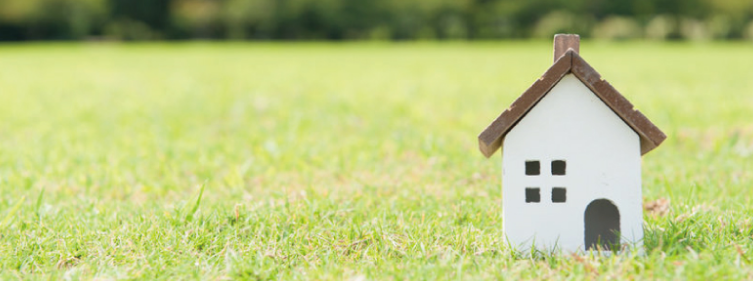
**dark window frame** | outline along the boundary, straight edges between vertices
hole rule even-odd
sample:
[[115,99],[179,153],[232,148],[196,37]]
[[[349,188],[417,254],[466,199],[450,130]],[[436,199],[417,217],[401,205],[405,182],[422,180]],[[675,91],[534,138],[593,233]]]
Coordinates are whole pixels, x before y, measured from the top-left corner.
[[564,187],[553,187],[552,190],[551,195],[551,199],[553,203],[566,203],[567,201],[567,189]]
[[525,162],[525,175],[530,176],[536,176],[541,174],[541,168],[540,161],[536,160],[528,160],[526,161]]
[[565,175],[566,175],[566,170],[567,164],[565,160],[552,160],[551,163],[551,174],[556,176]]
[[536,187],[527,187],[525,190],[525,202],[528,203],[540,203],[541,201],[541,195],[540,188]]

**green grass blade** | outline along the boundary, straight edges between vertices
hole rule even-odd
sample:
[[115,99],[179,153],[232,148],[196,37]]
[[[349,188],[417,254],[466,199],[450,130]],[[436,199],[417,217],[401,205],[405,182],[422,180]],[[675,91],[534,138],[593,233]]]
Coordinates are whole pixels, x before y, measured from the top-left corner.
[[45,190],[46,189],[42,188],[39,194],[35,204],[35,211],[37,216],[41,218],[41,208],[45,191]]
[[0,224],[0,229],[4,229],[9,223],[22,204],[25,200],[25,196],[24,196],[9,210],[8,215],[7,213],[5,217]]
[[201,187],[195,203],[191,209],[186,215],[185,217],[185,221],[189,222],[193,219],[193,215],[197,212],[200,206],[202,197],[205,189],[206,183],[203,183]]

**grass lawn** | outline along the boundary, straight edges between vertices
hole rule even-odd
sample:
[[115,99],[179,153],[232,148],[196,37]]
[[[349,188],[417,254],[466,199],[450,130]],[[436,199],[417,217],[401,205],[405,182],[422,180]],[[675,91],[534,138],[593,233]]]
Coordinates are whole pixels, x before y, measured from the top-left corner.
[[551,65],[551,41],[502,43],[302,44],[222,44],[200,43],[130,45],[106,44],[41,44],[0,46],[0,279],[230,279],[275,280],[308,279],[356,280],[451,279],[753,279],[753,44],[582,43],[581,55],[669,136],[666,142],[643,158],[643,194],[646,202],[666,198],[671,204],[667,214],[645,213],[645,256],[626,254],[599,259],[566,255],[523,257],[508,249],[501,236],[501,157],[485,158],[477,151],[476,135]]

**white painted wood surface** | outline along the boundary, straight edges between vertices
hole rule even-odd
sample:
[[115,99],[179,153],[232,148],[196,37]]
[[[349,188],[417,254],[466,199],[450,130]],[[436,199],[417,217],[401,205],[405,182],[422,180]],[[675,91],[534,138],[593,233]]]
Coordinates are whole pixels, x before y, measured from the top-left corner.
[[[587,205],[597,199],[608,199],[618,208],[620,215],[621,242],[642,247],[643,232],[640,143],[638,135],[579,80],[569,73],[536,105],[519,122],[505,137],[502,148],[503,166],[503,227],[506,239],[513,246],[521,250],[528,250],[533,242],[538,249],[549,251],[555,249],[571,252],[585,251],[585,229],[584,216]],[[526,203],[525,191],[527,187],[540,187],[541,200],[537,203]],[[566,160],[566,176],[551,175],[551,160]],[[551,197],[552,187],[566,187],[566,203],[553,203]],[[525,175],[525,161],[540,160],[540,176]]]

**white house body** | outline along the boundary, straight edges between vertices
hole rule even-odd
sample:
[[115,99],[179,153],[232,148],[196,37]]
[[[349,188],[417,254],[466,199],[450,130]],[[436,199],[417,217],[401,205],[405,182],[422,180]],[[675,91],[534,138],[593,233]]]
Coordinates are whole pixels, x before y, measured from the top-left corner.
[[[506,240],[513,246],[520,249],[529,249],[534,242],[537,249],[578,251],[587,249],[586,237],[599,237],[606,242],[640,244],[643,236],[642,215],[640,137],[594,93],[572,74],[567,74],[507,133],[502,148],[503,186],[503,227]],[[610,233],[603,233],[604,225],[619,225],[619,241],[606,241]]]

